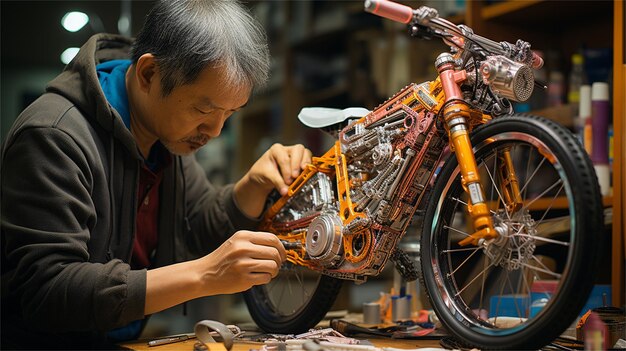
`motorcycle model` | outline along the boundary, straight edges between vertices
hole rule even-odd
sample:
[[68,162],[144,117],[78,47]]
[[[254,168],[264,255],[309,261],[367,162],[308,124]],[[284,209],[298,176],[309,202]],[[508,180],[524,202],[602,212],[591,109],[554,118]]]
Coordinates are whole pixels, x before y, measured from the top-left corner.
[[[597,179],[589,157],[571,132],[551,120],[526,114],[514,114],[511,101],[522,102],[531,97],[535,83],[533,71],[544,64],[525,41],[497,42],[475,34],[468,26],[454,24],[438,16],[437,10],[427,7],[413,8],[384,0],[366,0],[364,10],[408,25],[410,35],[420,38],[441,38],[451,49],[439,55],[434,63],[439,75],[432,81],[409,85],[371,111],[359,108],[340,109],[304,108],[298,116],[305,125],[323,129],[337,138],[333,147],[310,163],[290,186],[287,194],[274,200],[258,229],[276,234],[284,242],[288,257],[277,278],[266,285],[253,287],[243,295],[253,320],[267,333],[300,333],[317,324],[331,307],[344,280],[360,283],[380,273],[390,259],[407,282],[419,278],[442,325],[457,338],[477,348],[540,348],[562,333],[579,314],[590,292],[600,252],[603,211]],[[420,251],[421,271],[398,245],[413,221],[421,223]],[[554,288],[543,308],[530,314],[529,299],[534,282],[549,280]]]

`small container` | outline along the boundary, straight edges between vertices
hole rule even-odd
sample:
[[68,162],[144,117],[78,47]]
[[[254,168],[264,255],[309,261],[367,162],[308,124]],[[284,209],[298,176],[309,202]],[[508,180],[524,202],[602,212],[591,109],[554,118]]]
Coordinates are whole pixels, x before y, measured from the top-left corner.
[[402,296],[392,296],[392,322],[403,321],[411,319],[411,295],[406,295]]
[[371,324],[373,325],[381,323],[381,307],[379,303],[371,302],[363,303],[363,320],[364,324]]

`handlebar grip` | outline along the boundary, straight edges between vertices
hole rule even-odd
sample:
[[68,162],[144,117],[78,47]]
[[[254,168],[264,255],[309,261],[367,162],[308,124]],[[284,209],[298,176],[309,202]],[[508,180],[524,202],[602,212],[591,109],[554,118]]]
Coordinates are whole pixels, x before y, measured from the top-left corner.
[[541,56],[534,52],[532,52],[533,57],[532,60],[532,68],[536,69],[540,69],[543,66],[544,62],[544,61]]
[[365,11],[370,13],[396,21],[402,23],[408,24],[412,20],[413,16],[413,10],[411,7],[386,0],[365,0],[364,7],[365,5]]

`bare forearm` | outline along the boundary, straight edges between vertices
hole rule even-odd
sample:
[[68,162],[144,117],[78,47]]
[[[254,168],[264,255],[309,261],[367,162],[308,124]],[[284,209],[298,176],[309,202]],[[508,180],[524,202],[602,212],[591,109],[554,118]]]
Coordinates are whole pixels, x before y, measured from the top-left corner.
[[260,216],[264,208],[266,198],[270,190],[262,189],[261,187],[252,185],[250,181],[245,177],[237,183],[236,183],[233,191],[237,205],[241,211],[251,218],[256,218]]
[[147,273],[146,291],[145,314],[149,315],[190,300],[211,294],[203,290],[201,275],[198,271],[198,261],[195,260],[150,270]]

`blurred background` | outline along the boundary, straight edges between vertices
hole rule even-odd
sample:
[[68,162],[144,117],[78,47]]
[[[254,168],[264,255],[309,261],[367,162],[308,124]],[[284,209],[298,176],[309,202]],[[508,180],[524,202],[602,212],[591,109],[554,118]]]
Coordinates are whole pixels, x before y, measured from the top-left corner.
[[[447,48],[440,42],[411,39],[403,26],[363,12],[363,1],[251,1],[245,3],[264,27],[268,35],[272,57],[272,71],[268,86],[251,98],[250,105],[229,119],[221,136],[199,151],[197,157],[212,183],[224,184],[238,180],[259,156],[275,142],[287,144],[302,143],[319,156],[334,142],[321,131],[302,126],[296,118],[298,111],[304,106],[344,107],[361,106],[372,109],[409,83],[435,79],[434,59]],[[551,117],[576,131],[577,100],[567,92],[578,90],[574,55],[582,56],[587,82],[610,81],[612,61],[613,1],[497,1],[431,0],[427,1],[400,1],[415,8],[421,5],[431,6],[455,23],[466,23],[478,33],[495,40],[514,41],[519,38],[529,41],[544,55],[546,65],[536,76],[549,87],[545,90],[537,89],[528,103],[515,107],[519,112],[530,111]],[[3,139],[17,115],[44,91],[46,83],[60,73],[77,49],[92,35],[99,32],[119,33],[130,36],[137,35],[152,1],[111,0],[107,1],[3,1],[1,5],[1,138]],[[251,320],[240,295],[212,297],[189,302],[186,307],[179,306],[152,316],[144,333],[145,337],[191,331],[195,322],[204,319],[215,319],[227,323],[241,323]],[[383,274],[358,287],[346,282],[334,309],[359,311],[363,302],[377,300],[380,291],[390,291],[394,274],[388,267]],[[405,239],[408,246],[417,242],[417,228],[411,228]]]

